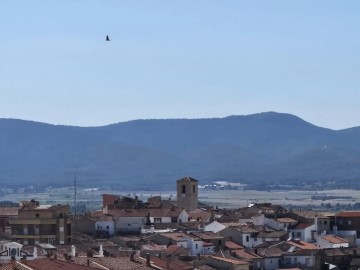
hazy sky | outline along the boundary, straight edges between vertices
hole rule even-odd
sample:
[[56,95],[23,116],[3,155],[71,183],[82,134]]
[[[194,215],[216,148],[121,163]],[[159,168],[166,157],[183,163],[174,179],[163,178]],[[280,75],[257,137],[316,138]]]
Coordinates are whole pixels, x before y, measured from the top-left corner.
[[[95,126],[136,119],[161,118],[199,118],[249,114],[266,111],[272,111],[292,113],[316,125],[337,129],[360,125],[360,1],[266,0],[261,1],[199,0],[180,1],[160,0],[127,1],[85,0],[52,1],[38,0],[1,0],[0,5],[0,117],[25,119],[57,124]],[[104,42],[107,33],[113,41]]]

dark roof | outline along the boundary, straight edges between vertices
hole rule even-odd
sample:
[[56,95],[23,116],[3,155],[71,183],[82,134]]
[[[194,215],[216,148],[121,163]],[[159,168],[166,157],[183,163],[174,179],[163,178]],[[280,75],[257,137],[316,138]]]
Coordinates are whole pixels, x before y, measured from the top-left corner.
[[176,181],[177,182],[199,182],[199,181],[191,177],[187,176],[185,177],[184,177]]
[[336,215],[338,217],[360,217],[360,211],[344,211],[346,212],[341,212]]

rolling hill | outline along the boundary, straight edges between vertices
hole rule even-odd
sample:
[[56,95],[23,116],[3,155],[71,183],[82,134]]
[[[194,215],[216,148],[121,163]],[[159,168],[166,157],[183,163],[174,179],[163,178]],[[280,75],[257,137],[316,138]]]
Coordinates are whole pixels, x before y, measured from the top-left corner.
[[19,185],[61,185],[71,183],[75,174],[83,185],[106,185],[126,189],[140,188],[145,189],[164,187],[168,184],[172,187],[175,180],[189,174],[204,183],[219,180],[238,181],[249,184],[254,187],[263,187],[285,185],[304,185],[304,183],[335,183],[335,188],[339,185],[356,185],[360,176],[360,127],[337,131],[315,126],[293,115],[271,112],[243,116],[231,116],[223,118],[197,119],[138,120],[97,127],[78,127],[54,125],[13,119],[0,119],[0,181],[4,186]]

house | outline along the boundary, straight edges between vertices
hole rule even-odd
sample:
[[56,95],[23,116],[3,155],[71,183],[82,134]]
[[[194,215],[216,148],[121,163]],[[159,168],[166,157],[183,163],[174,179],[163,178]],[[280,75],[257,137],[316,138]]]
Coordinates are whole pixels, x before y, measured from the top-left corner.
[[230,259],[221,257],[213,256],[209,256],[205,258],[197,261],[194,261],[194,266],[197,267],[207,265],[216,269],[221,270],[249,270],[250,268],[250,263],[245,261],[234,259]]
[[356,233],[356,246],[360,246],[360,211],[345,211],[336,214],[336,230],[334,230],[335,235],[339,232],[341,236],[342,236],[342,232],[341,234],[340,231],[355,231]]
[[227,239],[228,239],[242,245],[246,247],[251,247],[256,246],[262,243],[262,239],[257,239],[257,234],[258,236],[259,231],[252,227],[246,225],[244,226],[231,226],[227,227],[219,232],[219,234]]
[[290,218],[268,218],[263,214],[258,214],[251,219],[254,221],[252,221],[255,226],[267,226],[277,231],[283,230],[287,230],[290,227],[292,227],[299,223],[295,220]]
[[296,250],[292,252],[288,252],[284,254],[283,254],[282,258],[283,258],[282,262],[282,266],[287,268],[294,267],[298,267],[302,269],[307,268],[315,267],[316,263],[316,257],[318,250]]
[[188,214],[184,209],[172,208],[136,209],[103,209],[103,211],[96,211],[92,213],[90,217],[97,220],[95,226],[97,231],[101,231],[105,232],[105,235],[111,235],[119,233],[132,232],[140,232],[144,225],[159,224],[180,224],[183,220],[188,221]]
[[286,213],[286,216],[291,218],[299,222],[300,223],[312,223],[316,225],[316,232],[321,233],[329,233],[331,230],[331,219],[332,213],[326,212],[310,211],[300,210],[298,211],[293,211]]
[[183,233],[184,232],[175,232],[171,233],[161,233],[149,236],[145,238],[144,237],[144,241],[150,241],[154,242],[158,245],[168,245],[166,246],[172,245],[181,246],[189,250],[192,256],[204,254],[211,254],[214,252],[215,246],[213,243],[204,241],[199,237],[195,235]]
[[320,248],[334,248],[349,247],[349,241],[338,236],[332,235],[325,235],[327,236],[318,237],[317,239],[317,243]]
[[312,223],[300,223],[289,229],[289,230],[291,237],[302,240],[302,241],[311,242],[315,241],[316,231],[316,225]]
[[28,202],[22,202],[17,217],[9,220],[9,225],[10,223],[12,233],[11,238],[14,241],[27,245],[32,245],[40,243],[61,244],[66,244],[71,242],[71,224],[69,216],[70,210],[69,205],[40,205],[39,202],[33,200]]

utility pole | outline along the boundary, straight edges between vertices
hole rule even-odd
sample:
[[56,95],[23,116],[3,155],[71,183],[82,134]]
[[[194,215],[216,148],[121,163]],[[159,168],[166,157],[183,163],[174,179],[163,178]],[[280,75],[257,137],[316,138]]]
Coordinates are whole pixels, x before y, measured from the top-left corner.
[[75,174],[74,181],[74,215],[76,218],[77,212],[77,181],[76,176]]

